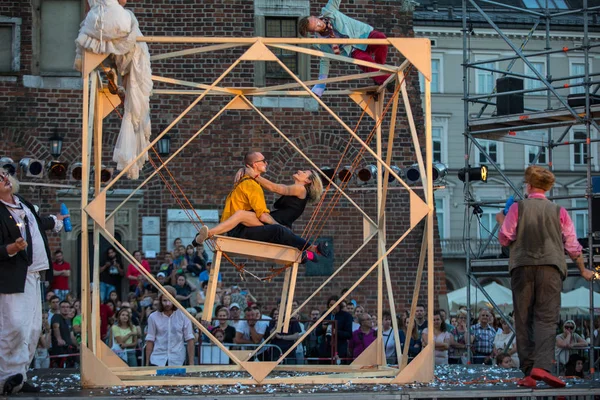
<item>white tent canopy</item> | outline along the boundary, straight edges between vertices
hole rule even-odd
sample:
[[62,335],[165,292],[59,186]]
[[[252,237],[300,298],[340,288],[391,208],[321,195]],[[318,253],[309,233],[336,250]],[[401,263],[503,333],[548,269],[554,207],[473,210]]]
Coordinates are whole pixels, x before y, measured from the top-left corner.
[[[512,291],[509,289],[495,282],[493,282],[483,287],[483,288],[500,309],[506,312],[512,311]],[[467,303],[467,291],[466,287],[464,287],[447,294],[449,313],[456,313],[461,306],[465,306]],[[492,308],[492,306],[482,291],[471,285],[471,307],[478,309],[483,307]],[[476,313],[475,309],[472,311]]]
[[[589,314],[590,300],[590,289],[587,287],[579,287],[567,293],[561,293],[561,312],[564,312],[572,314]],[[595,308],[600,308],[600,293],[594,292],[593,300]]]

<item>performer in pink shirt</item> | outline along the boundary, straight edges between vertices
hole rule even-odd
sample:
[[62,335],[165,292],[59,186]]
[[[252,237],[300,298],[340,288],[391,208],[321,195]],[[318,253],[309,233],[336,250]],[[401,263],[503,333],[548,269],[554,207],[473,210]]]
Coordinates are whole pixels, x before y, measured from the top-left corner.
[[553,387],[564,387],[566,383],[550,373],[553,358],[557,325],[559,318],[562,284],[567,275],[567,267],[564,253],[567,252],[579,269],[581,276],[590,281],[594,275],[592,271],[585,268],[581,246],[578,242],[572,221],[565,209],[549,201],[544,194],[554,186],[555,178],[550,170],[537,166],[529,166],[525,172],[527,198],[513,204],[506,215],[502,211],[496,215],[496,220],[501,226],[499,233],[499,240],[502,245],[510,248],[509,270],[513,295],[514,316],[518,354],[525,377],[517,382],[519,386],[536,387],[536,381],[541,380]]

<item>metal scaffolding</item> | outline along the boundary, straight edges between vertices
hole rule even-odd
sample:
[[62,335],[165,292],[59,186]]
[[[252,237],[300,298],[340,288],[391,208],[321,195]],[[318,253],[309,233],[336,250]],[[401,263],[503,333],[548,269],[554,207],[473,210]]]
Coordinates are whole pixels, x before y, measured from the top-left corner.
[[[587,212],[589,253],[587,259],[587,267],[594,270],[594,261],[599,262],[600,257],[594,255],[593,239],[600,239],[592,230],[592,201],[594,195],[592,189],[592,143],[599,140],[591,137],[591,127],[599,131],[600,105],[593,105],[590,98],[600,90],[600,73],[591,73],[589,63],[590,51],[600,45],[590,43],[590,19],[596,20],[600,5],[589,7],[588,0],[582,0],[582,7],[575,9],[558,9],[552,0],[537,0],[540,8],[523,8],[489,0],[462,0],[464,134],[465,168],[470,168],[470,149],[474,146],[487,160],[491,170],[506,182],[514,193],[515,198],[523,199],[523,194],[518,183],[513,182],[495,161],[479,140],[483,139],[518,144],[540,146],[532,162],[536,164],[544,150],[549,167],[553,169],[553,148],[567,145],[581,145],[587,148],[585,195],[581,196],[561,196],[561,198],[587,198]],[[472,196],[469,175],[466,173],[464,189],[465,211],[465,223],[466,273],[468,277],[467,304],[469,319],[471,315],[471,284],[479,288],[501,316],[505,317],[476,279],[485,276],[507,276],[508,259],[485,260],[480,258],[498,230],[497,224],[491,232],[488,240],[477,254],[471,254],[471,220],[469,216],[474,207],[495,204],[500,208],[507,199],[500,199],[484,202],[478,201]],[[506,91],[499,94],[496,87],[488,94],[473,94],[470,90],[470,72],[478,70],[492,72],[502,77],[515,77],[535,80],[542,85],[538,88]],[[493,29],[498,38],[507,44],[512,54],[508,56],[476,61],[470,59],[471,51],[470,39],[474,23]],[[546,107],[543,111],[526,107],[523,114],[483,116],[485,110],[496,106],[499,96],[516,95],[543,91],[546,95]],[[490,15],[490,7],[499,10],[515,12],[531,17],[532,27],[520,45],[516,45]],[[571,48],[552,48],[552,33],[556,26],[556,20],[567,16],[581,22],[582,43]],[[556,77],[551,74],[550,55],[575,52],[584,57],[584,74]],[[573,108],[560,90],[570,87],[585,87],[585,105]],[[544,30],[545,50],[525,53],[526,46],[536,31]],[[564,140],[573,125],[585,125],[586,139],[577,141]],[[533,66],[530,57],[546,56],[546,71],[544,75]],[[512,68],[519,59],[526,65],[534,76],[513,72]],[[544,137],[518,137],[517,132],[529,130],[546,130]],[[590,282],[590,327],[594,327],[593,282]],[[487,64],[510,60],[506,69],[490,68]],[[589,353],[591,373],[595,371],[594,350]],[[466,338],[468,357],[471,357],[470,333],[467,329]],[[552,101],[560,102],[560,108],[552,108]],[[555,127],[565,127],[561,132],[552,132]],[[482,107],[473,113],[473,105]],[[573,84],[572,79],[583,80]],[[575,271],[570,266],[569,273]]]

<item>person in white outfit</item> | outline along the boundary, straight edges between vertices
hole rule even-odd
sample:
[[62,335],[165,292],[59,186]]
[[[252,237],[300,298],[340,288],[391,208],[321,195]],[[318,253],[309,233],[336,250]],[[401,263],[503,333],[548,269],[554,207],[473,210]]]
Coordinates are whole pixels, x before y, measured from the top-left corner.
[[27,382],[26,372],[34,357],[42,328],[41,280],[40,272],[48,270],[52,262],[45,230],[61,231],[63,225],[62,221],[66,216],[58,216],[40,217],[32,204],[18,195],[18,182],[6,170],[0,170],[0,384],[3,394],[13,394],[19,392],[33,393],[39,392],[39,388]]
[[[148,319],[148,323],[146,341],[146,366],[180,366],[184,365],[187,348],[188,365],[194,365],[194,333],[190,320],[178,309],[161,293],[159,296],[159,304],[158,311],[151,314]],[[174,298],[176,295],[176,290],[171,286],[163,286]]]

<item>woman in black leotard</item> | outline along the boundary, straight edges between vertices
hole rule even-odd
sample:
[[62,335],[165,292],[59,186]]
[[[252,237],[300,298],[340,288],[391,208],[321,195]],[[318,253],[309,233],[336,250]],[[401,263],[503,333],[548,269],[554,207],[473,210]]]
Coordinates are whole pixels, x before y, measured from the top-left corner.
[[[301,216],[307,204],[317,201],[321,197],[323,190],[323,185],[321,179],[315,171],[311,170],[299,170],[293,176],[294,183],[290,185],[276,184],[261,176],[256,177],[255,180],[264,188],[281,196],[274,204],[274,209],[270,214],[278,223],[291,229],[293,222]],[[238,210],[231,217],[210,229],[204,225],[195,240],[199,243],[209,237],[227,232],[240,224],[250,227],[263,225],[263,223],[258,219],[253,211]],[[243,173],[238,173],[239,177],[243,176]],[[248,175],[252,175],[251,171]]]

